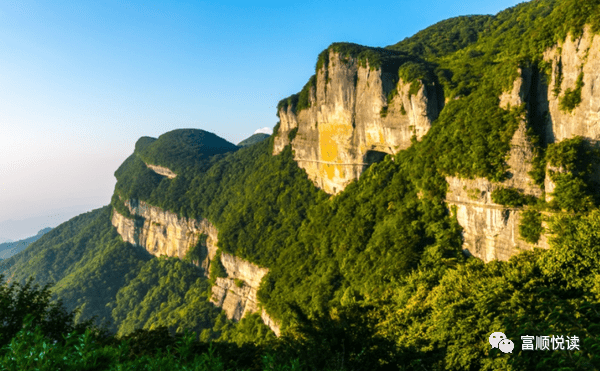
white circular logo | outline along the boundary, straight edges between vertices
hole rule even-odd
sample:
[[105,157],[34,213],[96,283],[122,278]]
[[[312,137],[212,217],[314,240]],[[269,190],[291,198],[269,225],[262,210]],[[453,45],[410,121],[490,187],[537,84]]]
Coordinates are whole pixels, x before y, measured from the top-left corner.
[[500,332],[495,332],[491,334],[489,338],[489,342],[492,346],[492,348],[496,348],[498,347],[498,343],[504,339],[506,339],[506,335],[504,333]]
[[509,339],[504,339],[500,341],[498,345],[499,349],[504,353],[512,353],[512,351],[514,348],[514,343]]

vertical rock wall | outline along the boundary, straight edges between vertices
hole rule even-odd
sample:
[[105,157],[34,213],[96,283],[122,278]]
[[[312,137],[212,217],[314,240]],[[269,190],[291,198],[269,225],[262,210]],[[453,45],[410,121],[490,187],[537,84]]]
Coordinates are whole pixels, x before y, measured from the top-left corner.
[[[409,146],[413,135],[420,139],[429,129],[433,120],[438,116],[440,108],[436,92],[422,84],[416,95],[409,95],[410,85],[401,80],[395,85],[396,77],[379,69],[371,70],[369,66],[361,67],[355,58],[342,59],[339,54],[330,51],[328,64],[317,72],[316,89],[311,89],[309,99],[311,106],[295,114],[290,106],[279,111],[280,129],[274,140],[274,154],[278,154],[289,142],[288,133],[298,127],[297,134],[292,143],[296,161],[307,173],[316,186],[331,194],[339,193],[352,181],[358,178],[367,167],[385,154],[392,154]],[[395,87],[398,93],[388,105],[387,96]]]
[[[543,235],[535,246],[530,244],[520,238],[519,227],[522,208],[508,208],[493,202],[490,195],[496,188],[513,188],[526,195],[541,197],[543,193],[539,186],[535,185],[528,172],[532,170],[533,146],[528,139],[526,131],[526,118],[523,117],[511,141],[507,162],[509,169],[509,178],[501,183],[493,183],[484,178],[470,179],[463,179],[452,177],[446,179],[449,185],[446,197],[448,205],[456,207],[456,217],[463,230],[464,243],[463,248],[467,253],[488,262],[495,259],[500,260],[507,260],[521,250],[529,250],[535,247],[548,248],[547,238]],[[501,108],[508,109],[522,105],[530,92],[531,78],[529,71],[519,70],[520,76],[516,79],[510,92],[503,93],[499,98]]]
[[[600,36],[591,34],[590,27],[586,27],[582,36],[574,40],[569,35],[564,42],[552,48],[544,53],[544,60],[551,63],[552,69],[549,85],[546,89],[540,89],[541,93],[537,99],[542,102],[547,101],[546,105],[541,105],[547,113],[548,125],[552,128],[548,132],[547,142],[557,142],[577,136],[581,136],[593,141],[600,140],[600,72]],[[574,89],[580,72],[583,72],[583,86],[581,92],[581,103],[571,112],[561,111],[559,107],[560,101],[568,88]],[[559,94],[555,97],[555,89],[560,84]]]
[[150,205],[142,201],[132,200],[127,200],[125,204],[133,215],[141,217],[138,221],[126,218],[113,209],[112,223],[124,240],[144,248],[151,254],[157,256],[164,255],[172,257],[184,258],[187,251],[198,243],[201,234],[207,235],[206,246],[206,258],[199,264],[204,268],[208,268],[208,263],[215,255],[217,248],[217,237],[218,231],[207,219],[197,220],[190,220],[186,218],[180,218],[175,214]]
[[534,247],[548,248],[547,239],[544,235],[536,245],[530,244],[520,238],[519,227],[522,210],[518,208],[509,208],[494,203],[491,199],[491,194],[494,189],[505,186],[501,184],[494,184],[486,179],[480,178],[472,180],[448,177],[447,181],[449,185],[447,196],[447,205],[456,207],[456,217],[463,230],[463,248],[466,253],[487,262],[494,260],[506,260],[523,250],[530,250]]

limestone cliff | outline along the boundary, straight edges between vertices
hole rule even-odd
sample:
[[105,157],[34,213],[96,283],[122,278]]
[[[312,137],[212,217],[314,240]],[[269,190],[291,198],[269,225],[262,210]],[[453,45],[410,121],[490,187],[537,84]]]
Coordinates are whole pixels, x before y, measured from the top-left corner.
[[[448,205],[456,207],[456,217],[463,230],[464,243],[463,248],[467,253],[481,259],[486,262],[496,259],[501,260],[507,260],[521,250],[535,247],[548,248],[547,239],[544,235],[536,245],[529,244],[519,237],[519,228],[520,216],[522,212],[520,208],[508,208],[494,203],[490,197],[493,190],[499,188],[513,188],[526,195],[541,197],[543,193],[540,187],[536,186],[528,173],[532,170],[533,146],[528,139],[526,131],[526,118],[523,117],[510,143],[511,148],[509,153],[507,162],[509,169],[508,179],[500,183],[493,183],[484,178],[470,179],[462,179],[448,176],[447,181],[449,186],[446,198]],[[515,80],[511,92],[504,92],[499,98],[501,107],[507,109],[523,104],[530,91],[531,76],[528,71],[519,69],[519,77]]]
[[[592,144],[597,146],[600,138],[600,76],[597,72],[600,68],[600,35],[595,35],[590,31],[590,27],[586,26],[581,36],[574,39],[569,34],[565,41],[548,50],[544,54],[544,60],[551,66],[549,78],[542,79],[534,85],[538,92],[536,98],[537,115],[544,120],[543,124],[546,128],[544,140],[548,143],[554,143],[580,135]],[[570,111],[566,109],[561,109],[561,102],[569,91],[577,90],[577,79],[581,77],[580,96],[580,102]],[[551,198],[551,193],[555,185],[547,175],[545,182],[546,196],[548,202]],[[600,181],[600,169],[597,165],[594,173],[594,181]]]
[[[128,219],[113,209],[112,223],[124,240],[133,244],[144,248],[150,253],[156,256],[164,255],[172,257],[184,258],[189,250],[200,243],[201,253],[201,261],[194,262],[203,269],[205,275],[208,276],[210,262],[217,253],[218,230],[206,219],[196,220],[180,217],[175,214],[150,205],[142,201],[129,200],[124,203],[137,219]],[[242,259],[226,253],[221,253],[221,261],[227,274],[227,278],[217,278],[216,283],[212,288],[213,296],[210,301],[225,311],[229,319],[239,320],[248,312],[252,313],[260,310],[256,296],[262,279],[267,274],[268,269],[259,267]],[[261,316],[267,325],[279,336],[280,331],[279,325],[262,309]],[[201,235],[207,235],[206,241],[199,240]]]
[[[547,123],[551,129],[547,131],[547,142],[551,143],[579,136],[595,141],[600,140],[600,74],[596,71],[600,70],[600,35],[593,35],[587,26],[581,37],[574,39],[569,35],[564,42],[552,48],[544,53],[544,60],[551,64],[551,77],[547,87],[542,86],[537,98],[539,103],[540,110],[547,113]],[[568,89],[574,89],[580,73],[583,73],[583,85],[581,89],[581,102],[571,112],[560,109],[560,102]]]
[[[443,103],[438,101],[436,88],[422,83],[416,94],[410,94],[411,84],[397,78],[397,68],[394,73],[384,72],[382,68],[371,70],[367,61],[366,66],[361,66],[357,59],[352,57],[343,57],[338,53],[328,50],[328,62],[317,71],[316,83],[309,91],[310,106],[297,112],[290,106],[279,109],[280,127],[274,141],[274,154],[278,154],[289,143],[288,134],[297,128],[297,133],[291,142],[297,164],[305,170],[316,186],[329,193],[339,193],[352,181],[358,178],[369,165],[379,160],[386,154],[393,154],[408,147],[414,135],[419,140],[429,129],[432,122],[438,115]],[[395,89],[396,93],[388,104],[388,94]]]
[[522,210],[518,208],[509,208],[494,203],[491,199],[491,194],[494,189],[507,186],[501,183],[496,184],[482,178],[472,180],[447,177],[448,186],[447,205],[456,207],[456,217],[463,230],[463,248],[466,253],[488,262],[495,259],[500,260],[507,260],[521,250],[530,250],[534,247],[548,248],[547,238],[544,234],[534,246],[521,239],[519,235],[519,226]]
[[[499,97],[501,107],[506,109],[527,103],[530,123],[537,125],[544,143],[549,144],[579,136],[583,137],[593,144],[597,144],[600,139],[600,76],[597,72],[600,68],[600,36],[591,33],[587,26],[581,36],[573,39],[570,34],[565,40],[544,53],[543,57],[549,68],[549,74],[544,76],[544,72],[526,68],[521,69],[511,91],[505,92]],[[512,141],[508,161],[511,177],[501,184],[493,184],[484,179],[466,180],[448,177],[449,189],[447,195],[448,204],[457,206],[457,218],[464,230],[464,249],[485,261],[495,259],[506,260],[520,250],[534,247],[519,238],[518,229],[520,210],[505,208],[492,202],[489,194],[499,186],[515,188],[523,193],[540,197],[542,193],[540,188],[534,185],[528,175],[533,157],[532,147],[526,136],[526,122],[524,118]],[[570,109],[562,103],[566,95],[578,90],[579,78],[580,102]],[[550,200],[555,186],[547,174],[544,183],[546,201]],[[536,247],[548,248],[547,237],[543,235]],[[595,174],[600,177],[600,169],[596,169]]]
[[227,278],[217,278],[216,283],[212,288],[213,295],[211,301],[225,311],[229,319],[239,320],[245,316],[248,312],[252,313],[261,310],[261,316],[265,324],[271,328],[278,337],[280,334],[280,327],[274,320],[269,317],[266,311],[260,309],[258,305],[257,292],[263,277],[268,273],[268,269],[263,268],[227,253],[221,253],[221,262],[227,274]]
[[134,220],[126,218],[113,209],[112,223],[125,241],[144,248],[153,255],[158,256],[163,255],[174,257],[183,258],[189,249],[197,244],[201,234],[207,234],[205,259],[198,264],[207,270],[209,262],[215,255],[217,248],[217,229],[207,220],[190,220],[186,218],[180,218],[175,214],[150,205],[142,201],[132,200],[126,200],[125,204],[132,214],[141,218]]
[[[548,144],[555,143],[579,135],[595,145],[600,139],[600,76],[597,72],[600,68],[600,36],[592,34],[587,26],[582,35],[574,39],[570,35],[562,42],[545,52],[543,56],[544,60],[549,66],[549,75],[544,75],[544,71],[538,72],[534,69],[521,69],[511,91],[503,93],[500,97],[500,105],[505,108],[514,107],[526,102],[529,110],[529,119],[536,122],[544,143]],[[504,208],[492,202],[490,196],[492,190],[499,186],[516,188],[526,194],[541,196],[541,190],[532,183],[527,173],[531,170],[532,150],[525,134],[525,120],[518,129],[512,142],[508,162],[512,178],[501,184],[493,184],[484,179],[468,180],[448,178],[449,188],[447,196],[448,204],[457,206],[457,218],[464,230],[464,249],[487,262],[492,259],[506,260],[520,249],[528,249],[533,247],[518,237],[518,226],[520,210]],[[566,95],[577,90],[577,79],[580,79],[580,101],[571,110],[560,105]],[[550,198],[555,186],[547,174],[544,183],[544,188],[547,202]],[[536,247],[548,248],[547,237],[543,235]],[[600,177],[599,168],[594,173]]]

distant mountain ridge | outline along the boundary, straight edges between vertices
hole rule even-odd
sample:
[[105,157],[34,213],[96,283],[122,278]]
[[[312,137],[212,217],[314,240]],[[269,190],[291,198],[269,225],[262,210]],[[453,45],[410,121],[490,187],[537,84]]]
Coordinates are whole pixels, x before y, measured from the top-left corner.
[[52,230],[52,228],[48,227],[41,230],[34,236],[28,238],[13,242],[7,242],[0,244],[0,259],[7,259],[17,254],[25,249],[32,243],[39,239],[45,234]]
[[256,133],[244,140],[243,140],[236,145],[239,147],[244,147],[252,145],[260,142],[266,139],[271,136],[268,134],[260,133]]

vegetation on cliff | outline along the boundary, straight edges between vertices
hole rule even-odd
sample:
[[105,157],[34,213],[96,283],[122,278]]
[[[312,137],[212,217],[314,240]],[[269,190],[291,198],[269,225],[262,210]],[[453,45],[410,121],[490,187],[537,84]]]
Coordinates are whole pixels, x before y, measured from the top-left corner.
[[576,107],[581,103],[581,91],[584,84],[583,81],[583,72],[580,72],[576,81],[575,87],[573,89],[567,88],[564,94],[559,101],[559,108],[563,111],[571,112]]
[[545,155],[545,160],[550,167],[548,173],[549,177],[555,184],[555,188],[552,194],[554,199],[549,203],[551,208],[564,210],[572,212],[579,212],[588,211],[600,202],[600,198],[597,176],[598,168],[600,164],[600,151],[581,137],[574,137],[548,146]]
[[427,59],[431,59],[458,51],[476,42],[485,30],[489,31],[489,23],[495,17],[487,15],[474,15],[470,16],[461,16],[441,21],[396,44],[386,47],[389,49],[400,51],[414,55],[419,55]]
[[521,216],[521,220],[519,226],[519,233],[522,238],[526,241],[530,243],[537,243],[539,240],[543,231],[542,221],[542,217],[541,213],[535,210],[530,209],[524,211]]
[[497,188],[492,191],[491,196],[493,202],[504,206],[511,207],[518,207],[522,206],[526,204],[532,204],[536,202],[536,198],[534,196],[524,195],[516,189],[508,188]]

